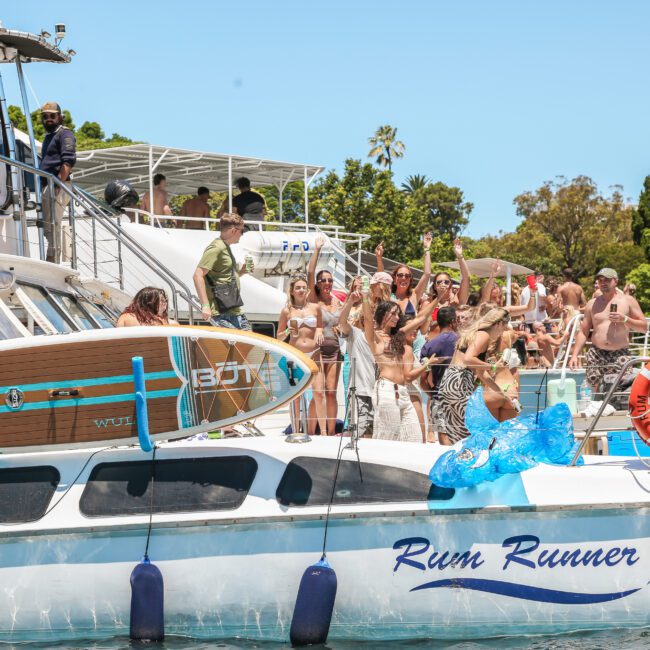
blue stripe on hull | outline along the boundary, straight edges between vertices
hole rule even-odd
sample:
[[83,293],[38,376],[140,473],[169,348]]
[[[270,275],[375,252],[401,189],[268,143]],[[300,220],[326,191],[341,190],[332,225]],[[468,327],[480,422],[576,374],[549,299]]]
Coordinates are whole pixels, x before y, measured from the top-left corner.
[[[11,409],[6,406],[0,406],[0,413],[18,413],[26,411],[39,410],[43,409],[66,408],[123,402],[135,402],[135,393],[128,393],[122,394],[98,397],[71,399],[60,401],[44,401],[24,404],[20,409]],[[179,394],[179,389],[172,389],[153,391],[147,391],[147,400],[169,397],[175,397]]]
[[641,588],[621,592],[601,593],[585,593],[562,591],[543,588],[501,581],[472,578],[453,578],[429,582],[413,588],[411,592],[428,589],[443,588],[453,588],[479,591],[539,602],[559,604],[596,604],[621,599],[639,591]]

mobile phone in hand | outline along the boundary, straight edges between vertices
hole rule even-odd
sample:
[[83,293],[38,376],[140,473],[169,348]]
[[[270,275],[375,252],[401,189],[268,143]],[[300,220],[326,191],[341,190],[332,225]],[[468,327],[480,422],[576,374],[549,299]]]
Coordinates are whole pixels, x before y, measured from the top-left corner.
[[616,303],[611,303],[610,306],[610,312],[617,312],[617,307],[618,307]]

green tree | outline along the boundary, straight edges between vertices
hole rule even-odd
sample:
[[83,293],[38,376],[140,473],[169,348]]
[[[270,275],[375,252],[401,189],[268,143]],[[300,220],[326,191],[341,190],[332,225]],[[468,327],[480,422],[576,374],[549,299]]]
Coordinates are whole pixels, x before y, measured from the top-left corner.
[[641,307],[646,314],[650,311],[650,263],[642,263],[634,269],[629,272],[626,277],[626,282],[635,284],[637,288],[636,297],[639,302]]
[[86,121],[82,125],[77,132],[78,135],[90,139],[103,140],[105,137],[105,135],[99,124],[97,122],[93,122]]
[[457,237],[469,223],[469,216],[473,208],[473,203],[465,202],[462,190],[457,187],[451,187],[441,182],[428,184],[418,189],[409,197],[407,209],[404,216],[410,227],[415,229],[419,233],[430,231],[436,235],[450,241]]
[[617,187],[609,198],[601,195],[593,181],[585,176],[579,176],[570,182],[563,178],[555,182],[549,181],[535,191],[523,193],[514,199],[518,214],[545,233],[557,247],[562,257],[562,264],[573,268],[578,275],[590,275],[596,272],[597,261],[594,253],[605,244],[616,244],[632,243],[631,223],[632,219],[632,209],[625,205],[622,194]]
[[419,174],[415,174],[407,177],[401,185],[402,190],[406,193],[410,195],[414,194],[417,190],[422,189],[427,186],[430,182],[426,175]]
[[[134,143],[131,139],[125,137],[115,133],[109,139],[105,139],[105,135],[99,123],[86,121],[77,130],[69,110],[63,110],[63,124],[74,132],[77,140],[77,147],[78,151],[101,148],[121,146]],[[17,128],[25,132],[27,131],[27,125],[25,115],[19,107],[11,105],[8,110],[11,123]],[[42,141],[46,134],[40,116],[40,109],[31,113],[34,135],[37,140]]]
[[638,205],[633,215],[632,224],[632,230],[634,242],[638,245],[642,245],[645,251],[646,259],[650,260],[650,176],[646,176],[644,180],[644,184],[642,192],[640,193]]
[[397,139],[397,128],[389,125],[383,125],[378,128],[373,136],[368,139],[369,143],[372,147],[368,154],[368,158],[375,158],[376,163],[381,167],[387,167],[390,173],[392,170],[392,163],[394,159],[403,157],[405,149],[405,145]]

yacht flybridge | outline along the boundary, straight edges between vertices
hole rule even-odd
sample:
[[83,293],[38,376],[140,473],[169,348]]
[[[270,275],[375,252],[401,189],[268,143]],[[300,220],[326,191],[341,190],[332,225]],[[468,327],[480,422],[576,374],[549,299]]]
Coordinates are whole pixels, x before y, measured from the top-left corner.
[[[0,427],[19,415],[48,442],[34,450],[0,454],[0,639],[13,641],[100,637],[133,633],[130,577],[144,554],[159,568],[165,632],[211,638],[288,639],[301,609],[295,604],[303,569],[325,555],[339,579],[329,637],[361,639],[458,638],[550,633],[611,627],[646,627],[650,622],[647,565],[650,569],[650,483],[643,459],[600,455],[577,456],[569,466],[542,465],[469,488],[444,487],[429,480],[430,472],[447,448],[342,437],[307,438],[281,435],[289,419],[278,390],[301,391],[307,386],[270,353],[284,355],[267,339],[210,329],[227,356],[215,364],[199,345],[202,329],[181,328],[182,334],[114,331],[115,320],[136,290],[148,284],[166,288],[176,317],[196,326],[198,313],[190,277],[201,251],[216,234],[207,220],[203,230],[157,228],[158,215],[133,212],[133,221],[99,200],[105,183],[120,177],[147,191],[157,170],[166,174],[173,193],[187,193],[199,185],[231,191],[233,178],[244,173],[257,185],[276,185],[280,195],[288,182],[301,179],[305,187],[304,223],[262,223],[252,223],[235,254],[253,254],[257,272],[242,283],[246,308],[259,332],[274,335],[288,274],[305,266],[317,235],[328,236],[324,259],[341,287],[350,275],[363,272],[365,235],[309,224],[307,188],[320,167],[143,145],[80,154],[71,193],[65,259],[59,266],[44,262],[39,179],[57,180],[38,170],[29,152],[39,151],[30,125],[26,145],[10,126],[0,74]],[[278,406],[238,426],[241,438],[161,440],[154,430],[157,403],[195,433],[212,428],[202,402],[223,398],[232,422],[249,406]],[[46,37],[0,29],[0,63],[16,65],[25,115],[30,116],[22,66],[32,61],[67,63],[71,57]],[[88,373],[53,386],[55,379],[82,359],[76,352],[47,365],[33,352],[67,344],[89,348],[122,338],[145,358],[143,374],[115,354],[98,355]],[[76,436],[87,406],[93,407],[92,426],[108,434],[91,449]],[[121,443],[116,432],[125,427],[137,427],[137,438]],[[25,408],[47,413],[40,430]],[[155,336],[184,339],[156,347],[149,351]],[[132,401],[128,414],[111,413],[114,404]],[[51,437],[64,429],[65,444]],[[540,388],[527,406],[536,409]],[[300,354],[294,361],[313,371]],[[147,402],[152,429],[147,431]]]

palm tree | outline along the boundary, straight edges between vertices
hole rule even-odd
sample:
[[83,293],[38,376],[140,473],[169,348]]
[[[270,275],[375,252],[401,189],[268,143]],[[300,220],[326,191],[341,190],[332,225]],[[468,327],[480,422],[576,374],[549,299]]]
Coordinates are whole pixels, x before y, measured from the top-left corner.
[[393,159],[404,157],[405,145],[400,141],[396,139],[397,128],[389,125],[383,125],[378,128],[373,136],[369,139],[369,143],[372,147],[368,154],[368,157],[375,158],[378,165],[387,167],[389,171],[392,171],[392,163]]
[[413,175],[409,175],[406,179],[401,185],[402,190],[407,194],[412,195],[418,190],[423,188],[429,184],[430,180],[424,175],[418,174]]

